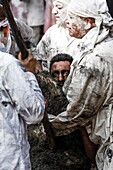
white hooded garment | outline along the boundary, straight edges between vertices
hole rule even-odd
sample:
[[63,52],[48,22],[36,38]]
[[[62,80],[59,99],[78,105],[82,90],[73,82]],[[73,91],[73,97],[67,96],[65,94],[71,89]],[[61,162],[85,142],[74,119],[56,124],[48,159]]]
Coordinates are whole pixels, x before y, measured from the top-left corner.
[[72,0],[68,7],[68,12],[72,12],[73,16],[76,15],[84,17],[91,17],[95,19],[96,27],[92,28],[81,40],[81,42],[78,46],[79,50],[78,54],[74,58],[70,73],[64,85],[64,91],[66,94],[69,101],[69,105],[67,107],[67,111],[59,114],[58,116],[53,118],[50,114],[51,121],[55,129],[56,134],[59,135],[65,134],[75,130],[78,127],[84,125],[87,127],[87,125],[91,125],[91,130],[90,139],[96,144],[100,146],[97,152],[96,158],[97,170],[113,170],[113,108],[113,35],[112,28],[113,22],[106,5],[106,1],[102,0]]

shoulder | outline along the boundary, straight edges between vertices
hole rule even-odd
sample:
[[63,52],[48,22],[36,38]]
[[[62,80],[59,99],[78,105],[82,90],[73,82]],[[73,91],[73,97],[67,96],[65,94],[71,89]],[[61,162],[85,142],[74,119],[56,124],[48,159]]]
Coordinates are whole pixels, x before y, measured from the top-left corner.
[[28,25],[24,22],[23,21],[16,18],[15,19],[15,20],[19,30],[20,30],[21,33],[23,38],[26,37],[24,38],[28,37],[32,37],[33,33],[33,29]]
[[[20,65],[20,62],[12,55],[5,52],[1,52],[0,50],[0,62],[1,60],[0,64],[0,68],[4,68],[2,67],[6,68],[9,67],[9,66],[14,64],[19,65]],[[13,68],[12,67],[12,69],[13,69]]]
[[[80,58],[79,56],[77,63],[79,63],[79,66],[86,67],[87,69],[96,70],[94,69],[99,70],[101,71],[106,68],[107,69],[108,67],[111,68],[113,64],[113,41],[110,37],[110,39],[107,39],[100,43],[95,46],[93,50],[87,52],[83,55],[81,57],[81,55],[79,52],[78,55],[80,54]],[[73,62],[73,66],[76,66],[76,55],[75,58]]]
[[56,24],[54,25],[49,28],[48,29],[45,33],[46,34],[52,32],[54,32],[55,35],[55,32],[53,31],[59,30],[59,28],[57,24]]
[[58,27],[55,23],[55,25],[51,26],[45,33],[40,41],[37,46],[39,46],[40,43],[41,45],[42,41],[44,43],[45,42],[46,43],[51,41],[52,38],[53,40],[57,32]]
[[107,37],[109,38],[107,38],[103,41],[95,46],[94,50],[93,54],[94,52],[94,55],[100,57],[100,59],[104,60],[108,62],[112,62],[113,60],[113,38]]

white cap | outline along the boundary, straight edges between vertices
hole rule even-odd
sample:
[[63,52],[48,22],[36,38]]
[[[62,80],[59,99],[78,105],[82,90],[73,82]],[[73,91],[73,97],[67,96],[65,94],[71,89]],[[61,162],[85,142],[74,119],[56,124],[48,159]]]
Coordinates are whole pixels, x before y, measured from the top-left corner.
[[110,25],[110,23],[112,20],[112,19],[109,13],[108,12],[108,6],[107,8],[106,0],[71,0],[70,4],[68,6],[68,12],[70,12],[76,15],[83,17],[89,17],[94,18],[94,19],[99,21],[100,23],[100,21],[108,25]]

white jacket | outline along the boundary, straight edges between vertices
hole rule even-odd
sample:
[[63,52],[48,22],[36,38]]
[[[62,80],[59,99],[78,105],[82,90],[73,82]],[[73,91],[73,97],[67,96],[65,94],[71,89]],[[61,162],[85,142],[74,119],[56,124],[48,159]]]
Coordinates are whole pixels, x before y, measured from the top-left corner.
[[0,52],[0,107],[0,170],[30,170],[31,168],[29,154],[29,144],[27,138],[26,128],[26,124],[31,124],[42,121],[44,110],[45,105],[44,104],[44,100],[40,89],[34,75],[32,73],[23,71],[19,61],[17,60],[12,56],[6,53]]

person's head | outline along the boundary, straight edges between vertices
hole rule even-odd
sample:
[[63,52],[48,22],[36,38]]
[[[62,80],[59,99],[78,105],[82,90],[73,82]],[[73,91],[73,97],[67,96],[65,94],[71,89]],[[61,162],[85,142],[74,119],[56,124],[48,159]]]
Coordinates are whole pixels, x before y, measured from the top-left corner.
[[7,51],[7,49],[10,44],[8,42],[8,37],[9,25],[7,20],[6,15],[4,11],[3,7],[0,2],[0,51]]
[[71,36],[79,39],[86,35],[89,30],[95,26],[95,20],[92,18],[86,18],[78,16],[73,15],[71,12],[68,14],[68,19],[67,26],[69,31],[69,35]]
[[77,37],[75,38],[80,38],[84,37],[87,33],[88,32],[94,27],[100,28],[100,26],[106,24],[106,21],[108,25],[110,20],[110,16],[108,12],[108,8],[106,4],[106,0],[78,0],[71,0],[70,4],[69,4],[67,9],[68,17],[67,28],[68,26],[70,36]]
[[52,0],[53,2],[53,7],[52,12],[55,16],[56,22],[56,24],[61,25],[65,25],[65,23],[67,12],[67,7],[71,0]]
[[53,78],[57,83],[58,85],[62,87],[68,75],[69,75],[71,63],[72,63],[73,59],[70,55],[63,53],[61,53],[56,55],[51,59],[50,64],[50,72]]

